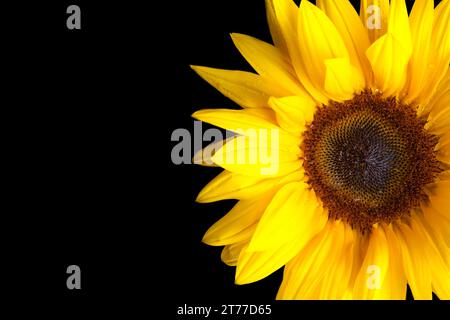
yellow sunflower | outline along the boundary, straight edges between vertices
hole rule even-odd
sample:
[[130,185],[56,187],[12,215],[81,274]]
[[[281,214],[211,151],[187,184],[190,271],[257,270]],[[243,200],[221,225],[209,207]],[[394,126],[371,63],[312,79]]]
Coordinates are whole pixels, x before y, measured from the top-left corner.
[[[408,284],[415,299],[431,299],[433,291],[440,299],[450,299],[450,40],[449,36],[450,0],[444,0],[435,8],[433,0],[416,0],[409,16],[404,0],[362,0],[359,15],[348,0],[317,0],[315,5],[305,0],[298,6],[291,0],[266,0],[267,17],[274,45],[240,34],[231,34],[236,47],[257,73],[192,66],[198,74],[222,93],[241,106],[242,110],[208,109],[193,113],[194,118],[237,133],[222,143],[216,142],[199,153],[205,163],[211,162],[225,169],[200,192],[197,201],[203,203],[229,199],[239,200],[232,210],[208,230],[202,241],[212,246],[223,246],[222,259],[227,265],[236,266],[236,284],[256,282],[284,266],[284,275],[277,299],[405,299]],[[245,159],[261,149],[274,157],[256,157],[256,161],[224,161],[230,152]],[[258,130],[275,131],[263,144],[251,144],[250,137]],[[239,142],[241,147],[226,148]],[[269,166],[276,170],[263,170]]]

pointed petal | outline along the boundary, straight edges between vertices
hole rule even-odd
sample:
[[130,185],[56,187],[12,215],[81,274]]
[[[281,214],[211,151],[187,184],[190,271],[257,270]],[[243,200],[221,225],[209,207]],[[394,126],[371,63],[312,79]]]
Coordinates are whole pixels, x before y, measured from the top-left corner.
[[376,295],[381,295],[380,291],[387,291],[391,289],[387,286],[385,286],[385,280],[388,273],[389,263],[389,246],[387,242],[385,232],[379,227],[377,228],[373,228],[364,260],[359,273],[355,281],[355,286],[353,292],[353,299],[372,299],[376,298]]
[[379,299],[402,300],[406,300],[407,290],[407,282],[406,277],[404,273],[401,255],[401,249],[399,241],[391,224],[384,228],[386,236],[387,241],[389,245],[389,265],[386,276],[386,279],[383,286],[388,286],[387,290],[381,290],[382,295],[375,295],[375,298]]
[[291,133],[295,134],[299,134],[304,131],[306,125],[312,121],[316,108],[316,104],[310,97],[306,96],[301,97],[299,96],[289,96],[291,97],[275,98],[270,98],[269,105],[276,113],[277,121],[282,128]]
[[351,65],[348,59],[328,59],[324,61],[326,66],[325,87],[326,92],[330,94],[335,101],[343,101],[352,99],[355,93],[360,93],[364,87],[364,80],[363,75],[360,70]]
[[[335,1],[317,0],[317,4],[327,15],[334,24],[339,32],[345,44],[350,56],[350,61],[352,65],[359,69],[360,73],[364,74],[366,80],[369,84],[372,79],[372,70],[369,62],[364,52],[369,48],[370,44],[367,32],[352,4],[347,0]],[[366,81],[364,81],[362,86],[365,86]]]
[[256,195],[261,194],[271,189],[276,185],[276,181],[273,179],[263,179],[256,177],[252,177],[230,172],[225,170],[208,183],[201,191],[197,197],[196,201],[200,203],[206,203],[218,201],[226,199],[250,199]]
[[324,228],[327,218],[324,214],[316,214],[319,208],[319,204],[313,192],[308,189],[308,185],[303,182],[293,182],[282,187],[274,197],[264,213],[249,244],[248,251],[259,251],[272,250],[282,246],[289,242],[302,240],[305,245],[317,232]]
[[432,236],[427,231],[421,223],[419,219],[413,219],[411,222],[411,228],[416,236],[417,236],[421,239],[421,243],[424,248],[426,267],[430,271],[432,287],[440,299],[450,299],[450,271],[448,263],[448,256],[449,252],[448,248],[441,248],[445,250],[440,252],[438,245],[433,240]]
[[441,214],[445,216],[450,216],[448,209],[450,206],[450,181],[439,181],[434,183],[427,185],[424,190],[428,197],[432,207]]
[[[281,129],[278,125],[256,113],[256,109],[233,110],[227,109],[205,109],[196,112],[191,116],[199,120],[239,134],[252,136],[256,134],[258,136],[276,134],[277,131],[279,135],[279,141],[281,145],[298,146],[300,143],[299,137],[294,136]],[[271,110],[257,110],[260,112],[274,112]]]
[[284,40],[283,34],[276,16],[273,0],[265,0],[266,6],[266,11],[267,19],[270,31],[273,41],[275,45],[285,56],[289,56],[289,54],[286,43],[285,38]]
[[368,34],[370,43],[373,43],[377,40],[387,32],[389,19],[389,0],[361,0],[360,16],[364,26],[366,27]]
[[433,28],[431,43],[431,50],[430,63],[426,77],[427,83],[420,97],[420,102],[425,103],[435,94],[438,86],[449,70],[450,56],[450,34],[449,30],[450,12],[450,0],[443,0],[435,9]]
[[301,58],[299,48],[299,43],[297,30],[298,20],[298,8],[292,0],[273,0],[274,8],[276,16],[288,48],[290,59],[298,78],[304,87],[313,98],[319,103],[325,104],[328,100],[323,91],[315,87],[311,80],[307,75],[305,62]]
[[262,251],[258,252],[252,251],[248,251],[244,248],[239,256],[236,272],[236,284],[244,284],[258,281],[276,271],[290,261],[301,249],[301,245],[299,245],[299,241],[293,241],[295,242],[288,243],[275,250]]
[[[300,3],[298,22],[298,34],[299,40],[302,45],[299,47],[301,58],[304,62],[308,77],[317,89],[323,91],[325,83],[326,69],[325,60],[340,58],[349,59],[349,55],[346,47],[339,33],[334,25],[326,15],[319,8],[305,0]],[[329,97],[332,98],[331,94]]]
[[197,66],[191,66],[192,69],[200,76],[224,95],[232,100],[244,108],[262,108],[267,107],[267,102],[270,96],[282,96],[285,92],[281,90],[277,91],[261,77],[253,73],[240,71],[219,69]]
[[237,264],[238,258],[240,254],[244,247],[248,244],[248,240],[245,240],[240,242],[227,245],[223,248],[221,255],[221,260],[226,264],[230,266],[236,266]]
[[[342,265],[338,267],[336,263],[338,262],[345,250],[349,250],[350,242],[346,231],[344,223],[340,221],[330,221],[320,233],[315,236],[295,258],[286,265],[283,281],[278,292],[277,299],[315,299],[331,297],[333,289],[338,297],[344,297],[347,281],[350,276],[351,264],[350,269],[344,270],[342,279],[335,279],[340,272]],[[329,288],[333,282],[338,286],[334,288]]]
[[255,177],[277,177],[286,175],[297,170],[301,170],[302,161],[299,157],[299,149],[294,147],[290,150],[280,148],[280,143],[277,135],[270,134],[266,135],[262,134],[254,137],[242,136],[237,136],[226,144],[213,155],[212,161],[223,168],[229,171]]
[[403,223],[399,228],[398,237],[401,248],[403,265],[407,280],[415,300],[432,300],[431,274],[426,262],[426,253],[423,246],[422,240],[410,227]]
[[450,94],[444,96],[435,104],[428,117],[428,121],[424,128],[428,129],[431,132],[439,136],[449,132],[450,128]]
[[366,54],[372,66],[375,78],[375,83],[385,96],[395,95],[399,94],[406,81],[407,68],[412,52],[412,46],[411,33],[409,23],[408,14],[404,0],[391,0],[390,13],[388,29],[388,33],[380,38],[367,50]]
[[240,52],[244,57],[256,71],[261,76],[275,86],[279,86],[293,94],[306,94],[300,83],[296,80],[294,71],[289,63],[278,49],[271,45],[255,38],[236,33],[231,35],[234,43]]
[[250,200],[240,200],[227,214],[208,229],[203,238],[203,242],[215,246],[227,245],[245,240],[250,238],[254,231],[257,223],[273,195],[269,194],[265,196]]
[[433,0],[416,0],[413,7],[409,18],[410,22],[413,48],[411,59],[408,67],[409,81],[407,85],[407,93],[406,102],[410,102],[417,98],[421,92],[426,82],[426,73],[430,54],[434,12],[434,5]]
[[383,92],[384,96],[389,96],[398,94],[405,84],[406,78],[406,71],[410,56],[397,39],[390,33],[389,33],[376,40],[366,52],[368,58],[374,71],[375,85]]

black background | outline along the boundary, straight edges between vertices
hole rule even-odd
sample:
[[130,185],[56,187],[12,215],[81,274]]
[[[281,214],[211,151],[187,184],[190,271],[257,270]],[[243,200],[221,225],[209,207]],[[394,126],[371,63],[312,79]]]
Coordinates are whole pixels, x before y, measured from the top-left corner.
[[[233,46],[229,32],[245,33],[270,42],[263,1],[211,1],[205,0],[164,2],[86,1],[75,0],[18,3],[3,13],[5,25],[4,118],[5,201],[3,247],[6,252],[4,282],[11,284],[10,297],[30,297],[36,301],[46,301],[73,311],[94,306],[106,306],[110,311],[129,302],[134,305],[143,302],[160,309],[171,318],[177,306],[185,304],[272,303],[283,275],[281,270],[255,284],[234,286],[234,269],[220,262],[221,248],[210,247],[200,242],[208,228],[231,208],[233,200],[210,204],[195,204],[195,197],[204,185],[221,171],[216,168],[172,164],[170,154],[175,142],[170,141],[172,131],[183,127],[193,132],[192,112],[205,108],[238,108],[189,69],[190,64],[229,69],[252,70]],[[66,29],[66,7],[72,4],[80,5],[82,14],[82,30]],[[66,268],[72,264],[80,265],[82,273],[82,290],[66,289]],[[286,304],[278,303],[278,308],[287,308]],[[155,312],[148,306],[147,315]]]

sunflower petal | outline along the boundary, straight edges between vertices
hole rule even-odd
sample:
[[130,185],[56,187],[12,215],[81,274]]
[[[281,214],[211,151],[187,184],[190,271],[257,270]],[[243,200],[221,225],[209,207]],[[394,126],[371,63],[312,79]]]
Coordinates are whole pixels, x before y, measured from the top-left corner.
[[343,299],[347,290],[348,290],[351,276],[351,272],[353,265],[354,233],[350,226],[342,222],[343,231],[342,229],[343,237],[343,241],[340,247],[337,240],[334,243],[334,250],[338,253],[334,261],[329,260],[331,266],[333,266],[329,271],[325,273],[324,279],[320,285],[320,294],[319,299],[324,300],[322,299],[330,300]]
[[413,49],[411,59],[408,69],[409,77],[409,82],[407,86],[407,93],[406,102],[410,102],[417,98],[421,92],[425,84],[427,67],[429,59],[431,46],[431,38],[433,25],[434,9],[434,5],[433,0],[416,0],[412,9],[410,16],[410,21]]
[[248,244],[248,240],[245,240],[240,242],[227,245],[223,248],[221,255],[221,260],[226,264],[230,266],[236,266],[237,264],[238,258],[240,254],[244,247]]
[[402,257],[405,274],[415,300],[432,300],[431,274],[426,261],[426,253],[422,242],[423,240],[419,235],[415,234],[411,228],[405,224],[399,226],[398,236],[401,249]]
[[282,128],[291,133],[296,134],[300,134],[304,129],[307,123],[310,123],[313,119],[316,108],[315,102],[310,98],[306,96],[301,97],[299,96],[289,96],[291,97],[275,98],[270,98],[269,105],[276,113],[277,121]]
[[263,179],[256,177],[252,177],[231,172],[224,170],[203,188],[197,197],[196,201],[200,203],[206,203],[218,201],[226,199],[242,199],[240,200],[250,199],[256,195],[261,194],[271,189],[276,185],[276,181],[273,179]]
[[301,58],[299,49],[297,28],[298,20],[298,8],[293,0],[273,0],[274,9],[278,23],[282,32],[288,48],[290,59],[298,78],[304,87],[308,92],[317,102],[325,104],[328,100],[323,91],[315,87],[311,80],[307,75],[305,63]]
[[278,125],[274,123],[267,118],[263,118],[259,113],[273,112],[272,110],[254,109],[233,110],[227,109],[203,109],[192,114],[193,117],[201,121],[206,122],[224,129],[243,135],[247,134],[252,136],[256,134],[259,137],[268,136],[272,134],[279,133],[279,139],[280,145],[294,147],[299,145],[300,141],[299,137],[294,136],[281,129]]
[[385,227],[385,232],[387,241],[389,245],[389,265],[386,276],[386,279],[383,285],[388,287],[388,290],[381,290],[382,295],[374,295],[378,299],[405,300],[407,293],[407,281],[403,269],[401,254],[401,249],[399,241],[391,224]]
[[234,43],[240,52],[261,77],[271,82],[272,85],[279,86],[293,94],[306,94],[300,83],[295,78],[295,73],[290,64],[289,63],[278,49],[271,45],[255,38],[245,35],[234,33],[231,36]]
[[213,68],[197,66],[190,66],[197,74],[223,94],[244,108],[262,108],[267,107],[267,102],[270,96],[282,96],[286,94],[286,91],[280,90],[276,91],[276,87],[271,86],[260,76],[249,72],[230,70],[217,69]]
[[305,244],[319,231],[323,228],[326,222],[326,216],[322,214],[318,214],[318,203],[312,191],[308,190],[308,184],[301,182],[292,182],[281,188],[274,197],[264,213],[249,244],[248,251],[262,251],[275,249],[295,240],[301,241]]
[[373,43],[387,32],[389,19],[389,0],[361,0],[360,17],[364,25],[367,29],[368,34],[370,43]]
[[383,93],[386,96],[398,94],[405,84],[406,78],[406,70],[408,62],[410,58],[410,54],[403,48],[401,43],[390,33],[389,33],[377,39],[366,52],[366,54],[372,66],[374,72],[375,84]]
[[205,234],[202,241],[210,245],[216,246],[227,245],[242,241],[250,238],[254,231],[257,223],[269,202],[270,202],[272,195],[268,194],[267,196],[255,198],[251,200],[241,200],[222,218],[209,228]]
[[448,133],[443,134],[440,138],[439,142],[436,146],[435,151],[436,149],[436,156],[437,160],[438,160],[449,165],[450,165],[450,131],[446,132]]
[[[311,81],[318,90],[324,90],[326,70],[325,60],[338,58],[349,59],[349,54],[342,38],[334,25],[327,15],[314,5],[305,0],[301,2],[299,10],[298,25],[298,35],[301,46],[299,46],[301,58],[304,62],[307,74]],[[329,98],[334,98],[330,93]]]
[[267,20],[272,38],[275,45],[285,56],[288,56],[289,54],[285,40],[281,29],[276,16],[273,0],[265,0]]
[[442,135],[448,132],[450,127],[450,94],[448,94],[444,96],[443,95],[442,99],[435,104],[429,115],[427,124],[425,126],[429,131],[437,135]]
[[385,232],[379,227],[373,229],[371,234],[367,251],[359,273],[356,278],[353,293],[353,299],[372,299],[377,298],[377,295],[386,295],[380,292],[390,290],[389,286],[385,286],[386,278],[389,269],[389,246],[387,242]]
[[228,142],[212,156],[212,161],[223,168],[229,171],[255,177],[277,177],[286,175],[296,170],[300,170],[302,162],[299,157],[298,149],[288,150],[280,148],[280,144],[276,135],[260,135],[255,138],[246,136],[237,136]]
[[360,93],[364,87],[364,83],[365,83],[363,75],[360,70],[351,65],[349,59],[329,59],[325,60],[326,69],[325,84],[325,88],[326,92],[333,96],[333,100],[338,101],[350,100],[354,95],[356,93]]
[[286,264],[300,251],[301,247],[298,241],[288,243],[274,250],[263,251],[257,252],[253,251],[249,251],[244,248],[239,257],[236,272],[236,278],[235,280],[236,284],[244,284],[257,281],[271,274]]
[[435,9],[433,29],[431,43],[431,52],[430,63],[428,67],[428,71],[426,77],[427,83],[423,90],[420,99],[422,103],[426,102],[434,95],[439,84],[448,72],[450,60],[450,34],[449,30],[450,12],[450,0],[443,0]]
[[431,273],[431,281],[433,289],[437,294],[440,299],[450,299],[450,270],[448,265],[446,265],[445,259],[441,254],[435,242],[419,220],[413,219],[411,223],[411,228],[416,236],[420,237],[424,250],[427,267]]
[[419,105],[417,112],[419,116],[425,116],[429,114],[431,110],[435,109],[435,112],[439,112],[440,110],[449,106],[441,103],[441,101],[446,97],[450,95],[450,69],[449,67],[446,74],[439,84],[439,85],[435,93],[429,101],[422,101]]
[[[370,64],[364,52],[369,48],[370,44],[367,32],[360,20],[357,13],[351,3],[347,0],[335,1],[321,0],[317,0],[317,4],[327,15],[334,24],[339,32],[345,44],[350,56],[350,61],[352,65],[359,69],[360,73],[363,73],[370,84],[372,77],[372,72]],[[362,85],[365,86],[365,80]]]
[[388,33],[392,34],[406,51],[409,56],[412,52],[412,39],[407,9],[405,2],[405,0],[391,0],[390,9],[389,23],[388,28]]
[[[331,296],[329,285],[334,282],[334,276],[339,274],[339,270],[332,270],[337,267],[336,262],[341,256],[344,249],[349,245],[345,241],[346,233],[344,223],[337,221],[330,221],[320,233],[315,236],[295,258],[286,265],[283,280],[277,295],[277,299],[317,299]],[[347,273],[341,279],[336,282],[337,286],[334,289],[339,297],[344,296],[347,284],[346,281],[350,275],[347,268]],[[331,272],[333,276],[327,277]],[[324,286],[321,291],[322,284]]]
[[433,208],[440,213],[445,216],[450,216],[448,209],[450,206],[450,181],[439,181],[434,183],[427,185],[424,190],[428,197]]

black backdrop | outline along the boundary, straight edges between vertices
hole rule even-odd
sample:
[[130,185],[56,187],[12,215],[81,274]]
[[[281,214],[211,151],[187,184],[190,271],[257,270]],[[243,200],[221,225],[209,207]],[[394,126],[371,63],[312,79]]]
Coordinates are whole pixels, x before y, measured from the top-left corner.
[[[5,11],[6,30],[4,99],[6,108],[5,140],[6,180],[4,228],[5,283],[11,284],[11,297],[30,296],[34,300],[60,305],[73,312],[88,306],[104,306],[103,310],[114,310],[126,303],[144,303],[146,314],[153,314],[158,307],[169,318],[175,317],[176,307],[185,304],[272,303],[283,275],[279,271],[259,282],[243,286],[234,286],[234,269],[220,262],[221,249],[200,243],[204,232],[231,208],[233,200],[210,204],[195,204],[195,197],[204,185],[221,171],[215,168],[171,164],[170,153],[175,143],[169,140],[174,129],[185,128],[193,132],[192,112],[204,108],[234,108],[238,107],[203,81],[189,68],[190,64],[232,69],[251,70],[232,44],[229,33],[238,31],[270,42],[263,1],[207,1],[169,1],[162,4],[74,0],[20,3]],[[82,30],[67,30],[65,9],[71,4],[79,4],[82,11]],[[82,289],[78,291],[66,289],[66,267],[71,264],[80,265],[82,273]]]

